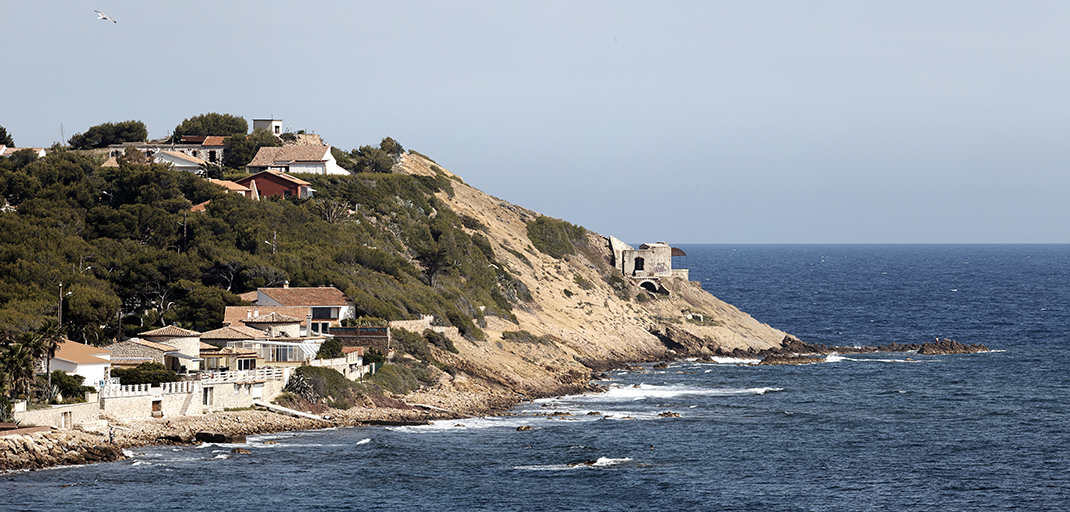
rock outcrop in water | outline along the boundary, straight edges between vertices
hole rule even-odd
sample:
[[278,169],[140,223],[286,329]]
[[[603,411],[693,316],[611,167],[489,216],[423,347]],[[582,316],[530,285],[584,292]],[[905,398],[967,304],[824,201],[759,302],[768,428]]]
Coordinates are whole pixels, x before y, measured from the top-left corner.
[[780,348],[767,351],[761,351],[745,356],[737,357],[760,357],[764,359],[758,364],[767,365],[788,365],[809,364],[817,362],[824,362],[824,358],[817,356],[832,354],[854,354],[884,352],[915,352],[922,355],[962,354],[988,352],[988,348],[982,344],[974,344],[968,345],[949,339],[938,340],[934,342],[915,344],[903,344],[895,343],[887,345],[854,347],[840,346],[831,346],[805,343],[795,338],[790,336],[785,339]]

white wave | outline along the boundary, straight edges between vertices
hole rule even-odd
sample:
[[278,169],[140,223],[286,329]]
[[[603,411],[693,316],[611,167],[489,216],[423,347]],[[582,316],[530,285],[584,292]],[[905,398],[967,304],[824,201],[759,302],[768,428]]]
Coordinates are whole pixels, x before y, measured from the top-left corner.
[[746,365],[757,364],[761,361],[760,359],[748,358],[715,357],[713,357],[712,360],[719,364]]
[[763,395],[768,392],[774,392],[783,391],[785,388],[762,387],[764,388],[750,388],[745,391],[751,392],[758,395]]
[[638,387],[615,387],[602,394],[584,396],[584,401],[597,403],[606,402],[634,401],[651,399],[662,400],[686,396],[730,396],[750,394],[763,394],[769,391],[779,391],[783,388],[711,388],[677,385],[651,385],[643,384]]
[[828,355],[825,361],[828,362],[842,362],[846,361],[857,362],[895,363],[912,363],[937,362],[934,360],[929,359],[917,360],[909,358],[903,359],[894,359],[874,357],[862,358],[850,358],[833,353]]
[[360,445],[365,444],[370,442],[372,440],[369,438],[365,438],[355,443],[356,445]]
[[230,457],[230,455],[226,453],[222,453],[215,456],[214,459],[229,459]]
[[151,463],[146,461],[140,460],[133,462],[132,466],[151,465],[153,464]]
[[543,465],[529,465],[513,466],[513,469],[535,471],[553,471],[572,470],[613,467],[634,460],[630,458],[611,458],[601,457],[595,460],[579,462],[567,464]]

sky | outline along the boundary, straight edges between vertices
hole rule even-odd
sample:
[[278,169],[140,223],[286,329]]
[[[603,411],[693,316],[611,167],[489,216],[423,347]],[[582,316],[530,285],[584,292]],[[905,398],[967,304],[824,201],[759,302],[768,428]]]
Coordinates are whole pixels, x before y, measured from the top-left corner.
[[[186,118],[210,112],[283,120],[284,127],[319,134],[330,144],[348,150],[392,137],[493,196],[634,243],[1070,243],[1070,2],[1060,1],[630,1],[199,1],[50,1],[0,3],[0,44],[6,51],[0,82],[0,121],[19,146],[49,146],[104,122],[142,120],[153,138],[165,137]],[[118,22],[99,21],[93,10],[103,11]]]

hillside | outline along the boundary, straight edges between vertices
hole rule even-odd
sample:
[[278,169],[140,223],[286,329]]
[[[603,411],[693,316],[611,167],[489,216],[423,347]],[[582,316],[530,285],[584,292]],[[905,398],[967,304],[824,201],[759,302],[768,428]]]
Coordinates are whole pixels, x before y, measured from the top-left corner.
[[[299,175],[317,190],[313,199],[271,197],[258,201],[233,193],[194,174],[132,156],[106,167],[102,155],[58,149],[40,159],[33,155],[0,160],[0,344],[0,361],[12,361],[11,368],[26,368],[30,364],[16,357],[23,336],[59,323],[65,337],[96,346],[170,324],[202,332],[222,327],[224,307],[243,304],[240,294],[266,286],[335,286],[353,300],[359,316],[394,322],[416,332],[415,339],[392,348],[406,385],[391,388],[399,394],[423,385],[447,390],[534,395],[556,394],[586,387],[592,372],[628,362],[709,355],[779,347],[786,334],[761,323],[683,279],[661,278],[659,294],[644,291],[615,268],[609,238],[487,195],[425,157],[392,144],[377,152],[376,167],[349,160],[354,169],[379,169],[347,175]],[[26,393],[25,384],[0,386],[10,396]],[[428,325],[447,334],[450,342],[423,333]]]
[[[540,214],[484,193],[455,179],[452,195],[442,190],[436,196],[459,215],[477,218],[493,248],[495,258],[531,292],[531,299],[514,307],[517,324],[487,315],[486,342],[469,342],[457,336],[453,340],[459,354],[437,351],[438,358],[470,374],[453,379],[452,386],[459,389],[500,384],[524,393],[545,394],[585,383],[591,371],[620,363],[688,356],[699,357],[735,350],[778,348],[787,334],[758,321],[701,289],[700,284],[679,279],[664,280],[669,295],[653,295],[631,285],[621,292],[609,283],[610,276],[620,274],[612,265],[612,255],[607,237],[588,231],[588,249],[557,259],[532,249],[526,225]],[[435,177],[434,163],[412,153],[404,155],[393,172]],[[525,330],[541,341],[502,339],[502,332]],[[703,314],[702,321],[685,319],[686,312]],[[577,285],[577,277],[593,286],[586,291]],[[653,299],[641,302],[636,297],[642,293]],[[457,176],[441,168],[451,179]]]

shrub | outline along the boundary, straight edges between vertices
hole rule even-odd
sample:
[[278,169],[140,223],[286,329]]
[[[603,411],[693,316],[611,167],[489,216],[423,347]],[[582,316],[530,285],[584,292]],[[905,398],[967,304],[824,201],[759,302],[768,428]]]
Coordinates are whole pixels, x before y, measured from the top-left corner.
[[141,364],[134,368],[127,369],[119,368],[111,370],[111,377],[120,378],[120,385],[145,384],[158,384],[164,382],[176,382],[182,380],[177,373],[166,368],[163,364],[155,362],[146,362]]
[[60,370],[54,370],[51,375],[52,385],[56,387],[65,400],[72,400],[81,402],[85,402],[85,393],[95,391],[94,387],[84,385],[85,377],[80,375],[70,375]]
[[579,275],[574,275],[574,281],[581,289],[586,290],[591,290],[594,286],[594,285]]
[[586,231],[583,227],[574,225],[565,221],[544,216],[540,216],[527,224],[527,235],[536,249],[557,259],[575,252],[576,246],[586,246]]
[[520,330],[518,331],[508,331],[502,332],[502,338],[507,341],[545,345],[553,345],[552,339],[549,335],[537,336],[525,330]]
[[342,346],[342,342],[336,338],[331,337],[325,340],[321,345],[316,355],[316,359],[328,359],[343,357]]

